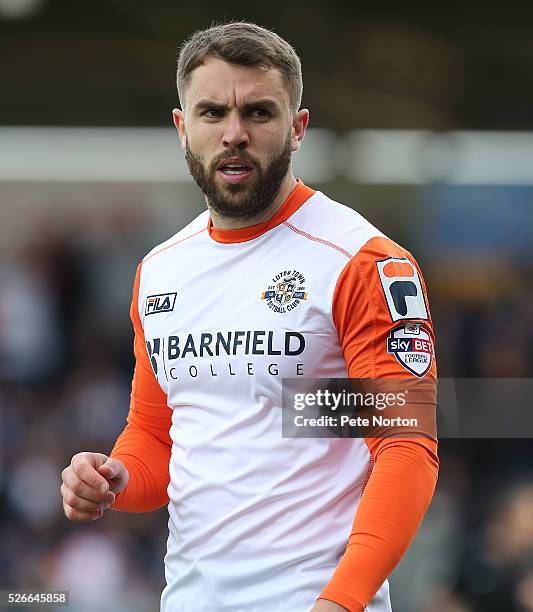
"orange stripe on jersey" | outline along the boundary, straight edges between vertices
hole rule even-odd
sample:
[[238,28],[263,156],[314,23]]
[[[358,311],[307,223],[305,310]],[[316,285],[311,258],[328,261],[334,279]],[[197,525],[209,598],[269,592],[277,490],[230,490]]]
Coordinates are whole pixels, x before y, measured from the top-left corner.
[[345,255],[349,260],[353,255],[338,245],[332,242],[315,236],[298,228],[286,220],[283,224],[293,231],[309,239],[310,240],[315,241],[335,249]]
[[316,192],[307,186],[298,178],[297,184],[291,192],[285,201],[272,217],[266,222],[247,227],[236,229],[223,229],[213,227],[211,218],[209,218],[207,228],[210,235],[216,242],[225,243],[235,243],[244,242],[258,237],[264,233],[282,223],[292,215]]
[[128,487],[118,494],[112,508],[138,512],[154,510],[168,503],[167,487],[169,482],[169,465],[171,450],[171,441],[169,433],[171,422],[171,411],[167,404],[167,398],[155,378],[148,356],[145,344],[144,334],[138,310],[138,304],[141,264],[137,268],[130,314],[134,328],[134,351],[136,360],[127,425],[118,438],[110,456],[121,460],[125,465],[129,473]]
[[168,245],[155,252],[150,255],[146,256],[142,263],[144,263],[159,254],[170,249],[187,240],[207,230],[204,228],[194,233]]

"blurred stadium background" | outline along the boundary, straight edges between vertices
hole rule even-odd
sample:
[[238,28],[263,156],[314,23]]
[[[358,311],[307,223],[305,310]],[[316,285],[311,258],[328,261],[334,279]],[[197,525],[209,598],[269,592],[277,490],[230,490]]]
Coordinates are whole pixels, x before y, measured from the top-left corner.
[[[135,266],[150,247],[165,239],[204,208],[202,198],[189,178],[171,121],[170,109],[178,103],[173,80],[178,44],[193,31],[221,19],[247,19],[276,30],[296,46],[304,65],[304,105],[311,109],[311,132],[295,160],[297,172],[307,183],[354,207],[415,254],[425,271],[435,324],[441,377],[531,377],[533,368],[533,36],[533,10],[508,3],[497,8],[411,7],[396,3],[274,1],[231,11],[210,0],[201,3],[39,0],[0,0],[0,53],[2,69],[0,125],[0,589],[69,589],[73,610],[156,611],[163,582],[163,557],[167,533],[166,510],[144,515],[110,512],[98,523],[79,526],[64,520],[59,496],[60,470],[81,450],[109,451],[127,413],[132,364],[129,304]],[[533,612],[533,458],[530,439],[490,439],[441,441],[441,475],[436,496],[416,541],[391,579],[396,612]]]

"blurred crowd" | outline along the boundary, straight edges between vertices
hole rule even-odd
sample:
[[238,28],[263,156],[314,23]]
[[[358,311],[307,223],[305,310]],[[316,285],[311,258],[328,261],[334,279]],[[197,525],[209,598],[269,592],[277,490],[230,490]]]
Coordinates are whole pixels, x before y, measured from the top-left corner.
[[[59,491],[61,471],[73,454],[85,450],[108,453],[126,421],[133,363],[129,305],[135,266],[157,237],[162,240],[175,231],[166,227],[150,228],[147,213],[123,203],[98,208],[63,211],[60,221],[48,212],[34,212],[24,220],[24,230],[14,238],[3,233],[0,254],[0,589],[54,589],[71,591],[72,610],[156,610],[164,582],[163,563],[167,533],[166,509],[151,514],[128,514],[108,510],[102,521],[82,525],[70,524],[63,516]],[[441,475],[434,501],[413,547],[392,577],[392,596],[398,612],[533,612],[533,464],[528,440],[441,440]],[[440,372],[457,377],[530,377],[532,369],[532,296],[526,280],[531,277],[533,263],[507,257],[497,272],[511,289],[496,292],[489,282],[484,291],[483,266],[478,271],[480,287],[476,295],[453,284],[450,270],[459,263],[441,257],[437,240],[434,252],[421,244],[419,257],[414,225],[412,240],[407,230],[404,242],[418,255],[428,281],[435,323]],[[469,275],[476,275],[472,258],[463,264]],[[460,244],[448,248],[457,255]]]
[[134,269],[142,254],[133,240],[140,222],[130,210],[115,208],[108,212],[72,213],[60,223],[39,212],[28,225],[26,234],[2,250],[0,261],[0,460],[0,588],[70,590],[72,600],[80,602],[83,610],[155,610],[163,581],[162,558],[167,530],[165,511],[143,515],[120,515],[112,511],[96,525],[73,525],[63,518],[59,492],[60,474],[72,455],[83,450],[109,451],[124,425],[128,408],[132,366],[132,338],[128,315]]

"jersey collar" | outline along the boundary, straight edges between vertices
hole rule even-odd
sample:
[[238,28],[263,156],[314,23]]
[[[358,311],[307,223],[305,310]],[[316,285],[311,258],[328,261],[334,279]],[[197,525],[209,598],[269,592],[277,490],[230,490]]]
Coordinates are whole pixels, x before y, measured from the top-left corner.
[[297,179],[297,184],[282,205],[268,221],[259,224],[237,229],[223,229],[213,227],[211,217],[208,221],[207,230],[212,239],[220,243],[236,243],[248,241],[258,237],[273,228],[282,223],[298,210],[316,191],[308,187],[299,179]]

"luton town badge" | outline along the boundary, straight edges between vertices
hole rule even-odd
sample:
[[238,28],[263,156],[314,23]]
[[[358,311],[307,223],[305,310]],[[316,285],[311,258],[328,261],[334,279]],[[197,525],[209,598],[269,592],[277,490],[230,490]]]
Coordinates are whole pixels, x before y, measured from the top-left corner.
[[273,277],[272,282],[261,295],[261,299],[266,301],[269,308],[275,312],[282,313],[289,312],[298,306],[303,300],[307,300],[307,293],[305,289],[306,278],[298,270],[289,270],[280,272]]

